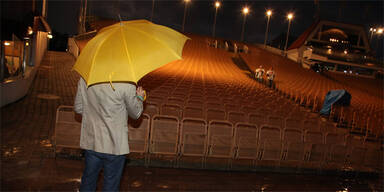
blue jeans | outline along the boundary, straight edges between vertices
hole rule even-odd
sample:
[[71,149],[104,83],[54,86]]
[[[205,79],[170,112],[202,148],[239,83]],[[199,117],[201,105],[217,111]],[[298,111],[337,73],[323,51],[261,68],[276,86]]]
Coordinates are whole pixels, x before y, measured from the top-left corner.
[[85,167],[81,181],[80,191],[95,191],[97,186],[97,182],[100,170],[103,168],[104,181],[103,184],[103,191],[119,191],[120,182],[124,167],[125,163],[125,155],[116,155],[101,153],[89,150],[85,150]]

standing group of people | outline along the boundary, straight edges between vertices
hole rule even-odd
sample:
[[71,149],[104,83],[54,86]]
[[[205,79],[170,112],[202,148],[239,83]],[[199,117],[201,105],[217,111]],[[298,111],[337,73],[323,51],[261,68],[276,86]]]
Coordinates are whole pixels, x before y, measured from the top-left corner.
[[261,83],[265,82],[264,81],[264,72],[266,77],[266,78],[268,81],[268,86],[272,88],[273,86],[274,88],[274,82],[273,82],[275,77],[275,73],[273,69],[273,67],[272,67],[268,70],[267,70],[266,74],[264,69],[261,64],[255,71],[255,78]]

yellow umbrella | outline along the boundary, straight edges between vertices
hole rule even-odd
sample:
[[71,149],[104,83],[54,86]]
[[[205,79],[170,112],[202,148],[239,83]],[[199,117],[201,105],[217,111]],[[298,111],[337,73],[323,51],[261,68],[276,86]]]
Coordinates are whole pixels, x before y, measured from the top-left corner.
[[134,20],[132,21],[125,21],[103,28],[94,38],[90,40],[81,52],[73,68],[82,76],[89,86],[93,84],[105,82],[136,82],[141,78],[148,73],[170,62],[181,58],[183,46],[189,38],[182,34],[174,30],[167,27],[155,24],[145,20]]

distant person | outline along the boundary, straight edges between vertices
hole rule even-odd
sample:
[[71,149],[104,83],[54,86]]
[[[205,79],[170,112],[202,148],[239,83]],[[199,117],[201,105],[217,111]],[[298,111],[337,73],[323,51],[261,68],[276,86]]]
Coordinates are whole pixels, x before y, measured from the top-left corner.
[[263,81],[263,76],[265,72],[264,67],[263,69],[262,65],[260,65],[259,68],[258,67],[255,71],[255,77],[258,81],[262,83]]
[[272,88],[274,87],[274,83],[275,73],[273,69],[273,67],[271,67],[266,73],[267,78],[268,82],[268,86]]
[[100,170],[103,169],[104,180],[102,191],[118,191],[126,159],[125,155],[129,153],[128,136],[128,115],[136,120],[141,116],[143,109],[143,102],[145,95],[143,88],[127,83],[114,83],[114,90],[109,83],[101,83],[87,87],[85,80],[80,78],[74,105],[74,109],[76,113],[82,114],[81,136],[80,141],[80,147],[85,150],[85,166],[81,181],[80,191],[95,191]]
[[3,75],[4,79],[6,79],[10,77],[9,67],[8,60],[7,58],[4,58],[4,63],[5,61],[4,66],[5,66],[4,71],[4,77]]
[[244,53],[246,53],[247,54],[249,50],[248,46],[244,45],[243,47]]

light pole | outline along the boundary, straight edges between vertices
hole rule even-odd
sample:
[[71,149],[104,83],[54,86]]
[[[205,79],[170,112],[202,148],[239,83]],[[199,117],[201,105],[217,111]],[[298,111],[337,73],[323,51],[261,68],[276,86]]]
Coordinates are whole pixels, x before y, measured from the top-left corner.
[[269,10],[266,12],[267,18],[268,16],[266,30],[265,34],[264,47],[266,47],[267,37],[268,39],[269,26],[270,18],[272,14],[272,12],[273,11]]
[[153,20],[154,10],[155,0],[152,0],[152,6],[151,19],[151,23]]
[[376,36],[377,39],[376,48],[378,51],[379,45],[379,37],[383,34],[384,30],[383,28],[378,28],[375,32],[377,37]]
[[382,27],[374,29],[371,32],[371,37],[370,42],[371,40],[375,34],[376,36],[376,42],[374,46],[372,43],[371,47],[372,49],[375,45],[377,51],[379,48],[380,41],[379,43],[380,36],[384,33],[384,28],[380,28]]
[[246,17],[249,12],[249,8],[248,7],[244,7],[243,9],[243,13],[244,15],[242,28],[241,37],[241,41],[245,40],[244,39],[244,31],[246,19]]
[[290,13],[287,15],[287,19],[289,20],[287,33],[286,38],[286,40],[284,48],[284,52],[286,53],[287,46],[288,42],[289,33],[290,31],[290,27],[291,21],[293,17],[293,15],[294,14]]
[[376,32],[376,29],[374,28],[370,28],[370,36],[369,41],[370,43],[374,32]]
[[219,1],[216,1],[215,4],[215,12],[214,21],[213,28],[213,32],[212,36],[215,37],[215,29],[216,25],[217,11],[220,6],[221,5]]
[[182,32],[184,32],[185,20],[186,16],[187,6],[190,1],[191,0],[184,0],[185,4],[184,14],[182,26]]

